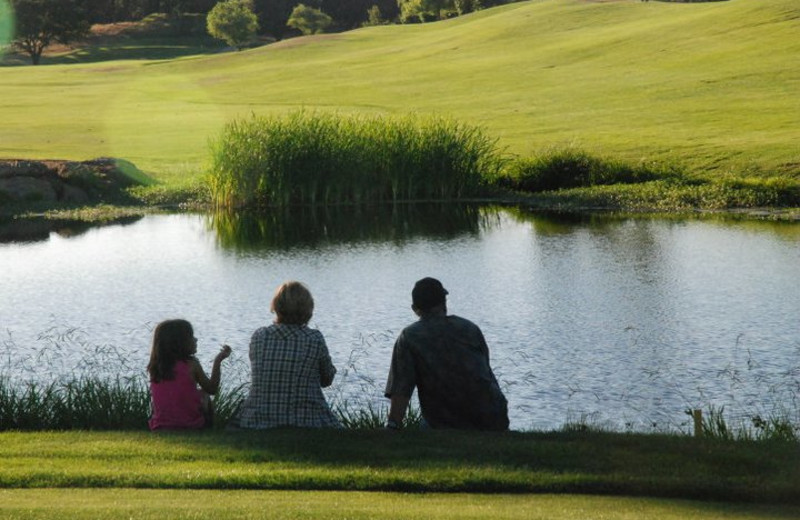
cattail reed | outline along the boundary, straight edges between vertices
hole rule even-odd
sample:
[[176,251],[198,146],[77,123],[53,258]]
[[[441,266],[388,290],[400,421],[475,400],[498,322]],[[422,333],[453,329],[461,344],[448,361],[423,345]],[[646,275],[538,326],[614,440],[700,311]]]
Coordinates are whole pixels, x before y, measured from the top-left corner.
[[212,162],[208,183],[216,207],[267,206],[284,206],[296,204],[346,204],[406,200],[449,200],[477,194],[489,181],[497,176],[501,163],[494,139],[489,138],[481,129],[439,117],[347,116],[314,112],[298,111],[285,116],[253,117],[231,121],[211,144]]

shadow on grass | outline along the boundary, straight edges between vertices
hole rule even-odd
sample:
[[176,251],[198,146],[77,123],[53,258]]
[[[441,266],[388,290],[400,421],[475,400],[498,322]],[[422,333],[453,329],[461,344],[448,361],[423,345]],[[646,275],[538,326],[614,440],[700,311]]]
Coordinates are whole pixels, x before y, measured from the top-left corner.
[[[412,431],[396,432],[383,431],[278,429],[263,431],[210,432],[197,434],[175,433],[156,434],[160,443],[196,447],[199,453],[216,455],[233,464],[269,463],[284,467],[322,466],[335,476],[320,478],[290,478],[284,482],[291,489],[348,489],[411,492],[550,493],[576,493],[792,504],[800,504],[800,451],[792,443],[726,442],[671,435],[650,435],[609,433]],[[271,482],[269,488],[282,488],[284,484]]]
[[[214,54],[226,51],[225,45],[214,39],[198,39],[170,38],[166,37],[149,39],[136,38],[120,39],[110,43],[103,43],[80,46],[68,52],[42,56],[40,65],[54,65],[88,63],[119,60],[167,60],[189,56]],[[0,59],[0,66],[23,66],[32,64],[30,58],[27,54],[11,52]]]

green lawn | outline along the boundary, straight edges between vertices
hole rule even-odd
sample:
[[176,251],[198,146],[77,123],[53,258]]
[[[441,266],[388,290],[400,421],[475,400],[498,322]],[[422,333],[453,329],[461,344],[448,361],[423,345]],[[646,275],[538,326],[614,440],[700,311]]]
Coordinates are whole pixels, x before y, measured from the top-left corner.
[[537,519],[788,519],[800,516],[800,453],[792,443],[703,440],[677,435],[634,435],[603,433],[509,433],[276,430],[262,432],[158,434],[146,432],[1,432],[0,441],[0,518],[261,518],[514,518]]
[[321,490],[421,492],[530,493],[582,493],[791,504],[800,505],[800,453],[794,443],[700,440],[678,435],[637,435],[625,434],[420,432],[280,430],[261,432],[173,434],[152,434],[148,432],[124,432],[0,433],[0,487],[19,488],[103,487],[224,489]]
[[96,519],[120,518],[141,519],[243,519],[264,518],[287,519],[351,519],[372,518],[434,520],[439,519],[454,519],[587,520],[742,520],[797,519],[800,509],[796,507],[619,497],[556,495],[417,494],[362,492],[171,490],[111,489],[46,489],[42,490],[2,489],[0,493],[0,519],[32,520],[45,518]]
[[171,186],[196,182],[208,159],[208,141],[229,119],[253,113],[284,113],[299,107],[365,113],[436,113],[483,126],[511,153],[528,155],[548,147],[575,144],[591,152],[634,161],[642,158],[679,161],[695,171],[724,173],[728,171],[796,176],[800,173],[800,95],[800,5],[794,0],[740,0],[695,4],[633,1],[537,0],[500,7],[441,22],[418,25],[370,27],[346,33],[293,39],[247,51],[164,59],[121,60],[73,64],[3,67],[0,71],[0,157],[85,159],[100,156],[123,157]]

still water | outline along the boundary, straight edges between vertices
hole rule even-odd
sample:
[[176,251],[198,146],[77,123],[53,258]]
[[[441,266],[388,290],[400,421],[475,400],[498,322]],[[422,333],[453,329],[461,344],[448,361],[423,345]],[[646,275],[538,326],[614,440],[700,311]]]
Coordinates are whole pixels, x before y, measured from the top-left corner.
[[235,353],[222,369],[225,386],[248,381],[247,345],[251,332],[270,321],[269,302],[275,287],[289,278],[306,282],[317,302],[311,325],[324,333],[339,373],[328,398],[385,405],[382,393],[395,335],[415,318],[410,309],[410,291],[417,278],[437,276],[449,291],[448,311],[479,323],[489,343],[493,367],[509,400],[513,429],[554,429],[576,420],[620,430],[689,430],[687,408],[723,408],[735,420],[778,413],[796,418],[800,393],[800,225],[749,221],[544,216],[513,208],[436,205],[363,210],[307,210],[259,216],[155,215],[105,227],[40,231],[35,240],[7,237],[0,247],[0,376],[18,380],[80,375],[144,375],[153,326],[165,318],[182,317],[194,323],[201,362],[207,367],[222,342],[232,345]]

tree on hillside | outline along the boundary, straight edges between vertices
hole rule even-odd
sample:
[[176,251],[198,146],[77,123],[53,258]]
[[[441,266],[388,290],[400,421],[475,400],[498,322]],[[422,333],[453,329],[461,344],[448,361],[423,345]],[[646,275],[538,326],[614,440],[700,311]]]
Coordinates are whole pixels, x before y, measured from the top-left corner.
[[400,21],[403,23],[424,22],[442,19],[448,16],[448,13],[455,13],[456,9],[454,4],[454,0],[398,0],[400,5]]
[[18,49],[29,54],[33,65],[39,64],[43,50],[55,43],[66,44],[86,36],[90,29],[86,0],[10,0],[10,4],[15,16],[15,31],[13,43]]
[[250,41],[254,39],[258,26],[257,18],[252,9],[252,3],[248,0],[225,0],[215,5],[207,16],[207,27],[209,34],[215,38],[220,39],[240,50]]
[[307,6],[303,4],[298,4],[293,10],[287,23],[287,26],[299,30],[305,35],[317,34],[323,32],[326,28],[330,26],[333,21],[331,17],[319,9]]
[[335,30],[347,30],[354,29],[361,26],[369,20],[369,12],[372,7],[376,6],[380,12],[382,20],[390,20],[395,18],[399,12],[399,8],[396,0],[319,0],[319,5],[314,5],[333,18]]
[[286,24],[290,16],[293,9],[297,4],[299,0],[254,0],[254,10],[257,14],[261,31],[273,36],[276,40],[282,40],[287,30]]
[[90,22],[95,23],[111,23],[123,21],[137,21],[154,13],[165,13],[173,16],[188,13],[208,13],[218,0],[91,0],[89,4],[90,12]]

